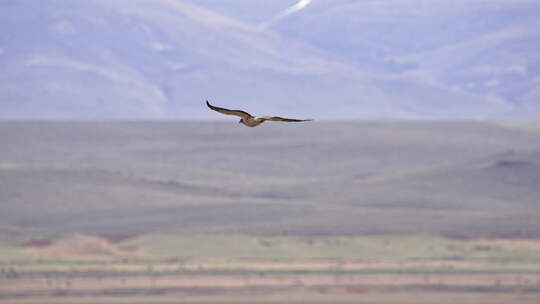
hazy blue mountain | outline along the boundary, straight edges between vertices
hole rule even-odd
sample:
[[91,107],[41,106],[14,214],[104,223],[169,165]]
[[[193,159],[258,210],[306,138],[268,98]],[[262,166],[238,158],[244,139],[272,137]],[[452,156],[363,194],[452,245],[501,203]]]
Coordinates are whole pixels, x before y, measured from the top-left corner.
[[[207,98],[222,106],[245,107],[252,112],[319,118],[523,118],[538,117],[537,61],[538,35],[535,29],[536,3],[528,1],[514,1],[500,5],[501,20],[514,15],[517,22],[484,22],[473,15],[494,4],[482,1],[466,10],[457,4],[447,6],[460,8],[453,11],[439,4],[414,14],[415,8],[424,2],[412,1],[392,2],[370,1],[314,1],[303,10],[279,20],[272,18],[297,1],[252,1],[98,0],[80,1],[58,0],[5,0],[0,2],[0,25],[4,29],[0,35],[0,118],[212,118],[216,116],[204,107],[203,102]],[[468,16],[468,22],[458,22],[462,16]],[[470,31],[470,23],[482,23]]]
[[[467,95],[471,94],[496,104],[508,106],[506,117],[537,118],[539,113],[540,88],[540,2],[532,0],[502,1],[460,1],[444,0],[433,2],[418,0],[394,1],[314,0],[303,9],[273,23],[267,28],[291,39],[300,40],[336,56],[345,62],[359,68],[369,69],[402,80],[416,81]],[[281,4],[282,10],[299,1],[253,1],[188,0],[190,2],[210,8],[252,24],[266,24],[278,14],[276,6]],[[408,82],[405,88],[391,78],[377,84],[389,91],[398,89],[405,95],[410,90],[419,90]],[[434,100],[425,100],[421,89],[417,94],[421,101],[431,104]],[[441,96],[435,99],[450,104],[456,101]]]

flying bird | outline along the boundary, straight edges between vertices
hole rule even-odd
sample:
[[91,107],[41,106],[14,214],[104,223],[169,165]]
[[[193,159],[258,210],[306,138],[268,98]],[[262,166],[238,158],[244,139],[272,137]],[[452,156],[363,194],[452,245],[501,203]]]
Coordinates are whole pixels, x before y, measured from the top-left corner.
[[285,118],[274,116],[253,116],[248,113],[244,111],[238,110],[231,110],[214,106],[207,101],[206,102],[207,106],[211,109],[220,113],[228,115],[233,115],[241,117],[239,122],[249,127],[254,127],[259,125],[266,121],[273,121],[294,122],[298,122],[313,121],[310,119],[293,119]]

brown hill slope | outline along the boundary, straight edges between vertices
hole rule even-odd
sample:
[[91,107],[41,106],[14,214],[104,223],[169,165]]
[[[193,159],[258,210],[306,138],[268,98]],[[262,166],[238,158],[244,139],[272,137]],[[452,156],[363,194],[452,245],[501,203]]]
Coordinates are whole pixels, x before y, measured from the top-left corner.
[[457,122],[453,123],[411,122],[318,123],[299,125],[268,124],[256,129],[241,128],[236,123],[160,122],[1,122],[0,127],[0,201],[2,229],[4,234],[16,231],[38,231],[44,234],[81,232],[118,234],[152,232],[208,233],[333,234],[415,233],[466,236],[520,236],[535,237],[540,235],[538,215],[540,173],[540,133],[534,129],[507,128],[491,123]]

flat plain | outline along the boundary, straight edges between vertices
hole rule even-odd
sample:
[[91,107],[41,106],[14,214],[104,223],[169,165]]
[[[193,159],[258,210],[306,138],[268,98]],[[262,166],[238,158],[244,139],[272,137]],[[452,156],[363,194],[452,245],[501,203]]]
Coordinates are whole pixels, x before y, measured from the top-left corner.
[[446,303],[460,297],[463,303],[537,303],[540,297],[540,126],[534,123],[496,122],[316,122],[308,124],[267,124],[251,130],[232,122],[124,122],[0,121],[0,303],[107,303],[246,302],[269,303],[287,302],[420,303]]

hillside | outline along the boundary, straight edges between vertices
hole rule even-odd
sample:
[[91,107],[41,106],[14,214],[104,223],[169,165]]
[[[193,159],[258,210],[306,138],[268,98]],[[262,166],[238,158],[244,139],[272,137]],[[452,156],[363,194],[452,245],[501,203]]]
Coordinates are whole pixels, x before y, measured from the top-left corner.
[[[0,25],[7,30],[0,34],[0,100],[2,104],[1,118],[52,118],[71,119],[152,118],[207,118],[214,117],[198,105],[207,98],[227,107],[245,107],[256,113],[324,118],[427,118],[431,119],[496,118],[529,119],[538,117],[537,70],[537,3],[526,1],[512,1],[498,9],[484,1],[469,10],[465,4],[450,5],[444,1],[417,16],[417,1],[362,3],[355,1],[316,1],[290,18],[286,18],[264,30],[259,26],[294,1],[250,1],[225,1],[123,0],[113,1],[98,0],[75,4],[66,0],[10,0],[0,2]],[[463,19],[468,21],[459,26],[444,26]],[[501,13],[501,23],[490,22]],[[438,18],[444,10],[452,13]],[[417,37],[411,46],[409,37]]]
[[[538,19],[540,8],[539,3],[533,0],[513,1],[496,0],[492,1],[465,1],[443,0],[428,4],[420,0],[389,1],[315,0],[303,9],[271,24],[268,29],[290,39],[301,41],[337,57],[342,61],[357,68],[371,71],[381,75],[373,84],[387,92],[398,91],[404,95],[415,94],[416,100],[399,102],[402,106],[406,105],[420,116],[429,116],[453,110],[456,105],[465,109],[460,113],[453,113],[454,117],[463,117],[475,112],[474,104],[481,106],[486,101],[491,104],[475,114],[479,117],[495,117],[537,119],[539,111],[538,94],[539,60],[538,49],[540,38]],[[231,1],[187,0],[194,3],[254,25],[267,23],[282,10],[298,1]]]
[[172,233],[285,234],[316,235],[427,234],[462,237],[494,236],[499,237],[540,237],[539,202],[540,131],[532,125],[459,122],[333,122],[294,125],[266,124],[256,130],[245,128],[230,122],[172,122],[0,122],[0,138],[3,148],[0,152],[0,232],[4,235],[61,235],[68,233],[105,234]]
[[[6,69],[1,77],[0,98],[3,104],[2,118],[139,118],[210,117],[207,111],[198,107],[203,99],[216,99],[223,103],[237,101],[258,111],[295,113],[309,104],[313,109],[302,114],[314,116],[329,107],[320,101],[333,99],[337,90],[350,97],[361,89],[368,98],[364,103],[382,106],[397,96],[372,87],[362,80],[366,74],[344,64],[327,59],[316,49],[257,29],[204,9],[178,1],[95,1],[74,5],[67,1],[47,1],[37,3],[33,1],[11,1],[0,4],[0,26],[13,29],[0,40],[1,49],[0,62]],[[352,107],[346,103],[339,104],[335,114],[344,113]],[[253,107],[256,101],[259,108]]]

